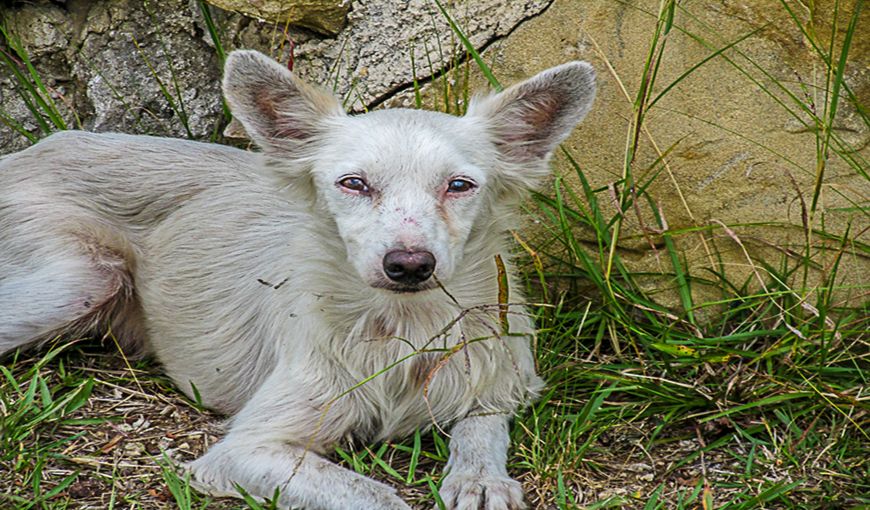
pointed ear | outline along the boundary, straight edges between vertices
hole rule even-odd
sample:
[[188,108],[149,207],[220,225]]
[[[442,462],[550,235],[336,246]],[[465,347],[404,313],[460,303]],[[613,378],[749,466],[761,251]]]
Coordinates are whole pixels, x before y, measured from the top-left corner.
[[234,118],[241,122],[250,138],[266,152],[279,153],[296,152],[310,139],[325,128],[324,124],[331,118],[337,118],[345,115],[340,103],[334,96],[302,81],[291,72],[267,56],[252,50],[238,50],[231,53],[226,60],[223,83],[223,91]]
[[467,117],[484,122],[484,126],[495,145],[505,177],[526,187],[532,187],[549,172],[547,164],[554,150],[570,133],[589,111],[596,93],[595,73],[591,65],[585,62],[575,61],[546,70],[525,81],[510,87],[500,93],[474,100],[469,106]]

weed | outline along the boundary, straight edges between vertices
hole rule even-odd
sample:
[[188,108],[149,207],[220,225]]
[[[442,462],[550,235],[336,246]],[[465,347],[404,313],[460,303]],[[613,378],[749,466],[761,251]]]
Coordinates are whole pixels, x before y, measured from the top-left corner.
[[[13,83],[19,96],[37,124],[39,129],[39,134],[34,134],[25,128],[21,121],[15,119],[5,112],[0,111],[0,121],[17,133],[33,142],[57,130],[67,130],[67,125],[48,88],[32,64],[28,54],[17,35],[10,32],[4,24],[0,23],[0,64],[13,78]],[[3,49],[4,45],[8,50]]]

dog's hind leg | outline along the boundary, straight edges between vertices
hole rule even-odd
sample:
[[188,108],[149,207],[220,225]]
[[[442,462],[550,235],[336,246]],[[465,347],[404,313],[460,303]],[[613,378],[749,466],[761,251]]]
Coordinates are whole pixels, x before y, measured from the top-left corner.
[[27,251],[20,246],[16,249],[9,243],[2,243],[7,252],[0,256],[0,355],[6,352],[66,331],[83,332],[91,329],[107,317],[120,301],[125,301],[131,290],[131,283],[126,262],[121,254],[108,247],[72,236],[67,239],[58,238],[38,244]]

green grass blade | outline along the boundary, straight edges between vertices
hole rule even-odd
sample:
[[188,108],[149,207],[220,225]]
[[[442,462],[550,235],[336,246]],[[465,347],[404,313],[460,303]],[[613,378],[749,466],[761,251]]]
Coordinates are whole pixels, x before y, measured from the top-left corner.
[[472,57],[480,70],[486,78],[495,91],[500,91],[504,88],[494,75],[491,69],[484,61],[474,46],[453,19],[449,13],[444,7],[440,0],[435,0],[436,5],[454,33],[460,40],[465,49]]

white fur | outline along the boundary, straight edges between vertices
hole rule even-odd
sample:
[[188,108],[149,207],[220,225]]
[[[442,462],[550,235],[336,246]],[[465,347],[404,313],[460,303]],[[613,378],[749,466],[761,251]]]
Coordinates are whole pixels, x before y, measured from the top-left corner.
[[[393,489],[328,462],[319,455],[348,438],[370,441],[402,436],[432,425],[453,426],[450,461],[441,492],[449,508],[515,509],[524,507],[520,485],[507,476],[508,419],[541,389],[529,344],[535,328],[520,306],[511,306],[509,334],[503,334],[499,318],[496,254],[509,260],[505,233],[515,226],[515,211],[524,189],[544,177],[551,152],[588,110],[595,90],[591,68],[582,62],[562,65],[494,96],[477,99],[465,117],[406,110],[379,111],[355,117],[345,116],[336,100],[253,51],[231,54],[223,87],[234,113],[264,152],[260,154],[196,142],[117,134],[59,133],[0,163],[0,354],[51,336],[110,324],[128,347],[152,352],[184,393],[199,394],[207,406],[233,415],[228,435],[190,466],[196,486],[209,493],[235,495],[234,483],[261,499],[280,490],[280,505],[319,509],[407,509]],[[412,288],[397,289],[382,270],[384,255],[393,250],[429,251],[436,261],[434,276]],[[339,183],[348,175],[365,179],[371,192],[356,194]],[[464,193],[447,192],[450,181],[459,178],[476,184]],[[517,285],[510,285],[512,303],[523,299]]]

